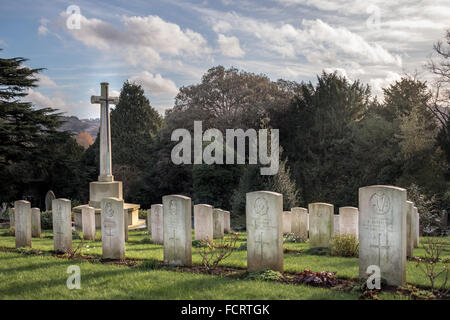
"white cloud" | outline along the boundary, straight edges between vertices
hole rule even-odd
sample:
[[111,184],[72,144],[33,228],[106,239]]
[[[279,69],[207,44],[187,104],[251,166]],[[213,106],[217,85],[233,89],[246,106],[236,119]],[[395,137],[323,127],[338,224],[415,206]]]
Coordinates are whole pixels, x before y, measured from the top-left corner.
[[[191,56],[200,57],[211,52],[211,51],[202,35],[190,29],[182,29],[177,24],[164,21],[164,20],[157,16],[150,15],[145,17],[132,16],[130,17],[126,16],[122,18],[120,28],[114,25],[96,18],[89,19],[81,15],[80,29],[67,30],[74,38],[89,47],[94,47],[108,54],[117,54],[133,67],[142,66],[147,68],[151,68],[161,63],[163,54],[168,57]],[[61,15],[60,25],[64,23],[67,15],[64,11]]]
[[145,71],[129,79],[131,82],[135,82],[141,85],[146,90],[146,94],[155,95],[166,94],[171,95],[175,95],[178,93],[178,89],[173,81],[169,79],[165,79],[159,74],[154,75],[149,72]]
[[51,78],[43,74],[38,74],[36,78],[38,79],[38,86],[41,87],[53,88],[57,88],[58,86]]
[[40,21],[40,26],[38,28],[38,35],[42,35],[44,36],[48,34],[49,30],[47,26],[50,21],[48,19],[44,18],[43,17]]
[[241,57],[245,55],[245,52],[240,48],[239,39],[233,36],[232,37],[228,37],[222,34],[218,34],[218,41],[220,48],[221,53],[226,56],[231,57]]

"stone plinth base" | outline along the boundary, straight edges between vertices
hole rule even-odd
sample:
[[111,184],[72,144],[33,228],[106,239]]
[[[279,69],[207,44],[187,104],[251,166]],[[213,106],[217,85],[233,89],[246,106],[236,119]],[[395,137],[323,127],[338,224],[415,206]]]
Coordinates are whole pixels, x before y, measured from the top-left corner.
[[[129,230],[137,229],[140,225],[141,226],[145,225],[145,219],[139,220],[138,212],[140,207],[141,206],[137,204],[133,204],[125,203],[124,206],[124,211],[126,211],[128,215],[128,226]],[[83,205],[72,208],[72,210],[74,215],[75,225],[76,230],[81,231],[82,229],[82,215],[81,213]],[[101,229],[101,208],[95,208],[95,219],[96,229]]]
[[89,205],[97,209],[101,208],[101,200],[105,198],[112,197],[120,199],[123,199],[123,195],[122,182],[120,181],[106,182],[101,182],[97,181],[90,183],[90,190]]

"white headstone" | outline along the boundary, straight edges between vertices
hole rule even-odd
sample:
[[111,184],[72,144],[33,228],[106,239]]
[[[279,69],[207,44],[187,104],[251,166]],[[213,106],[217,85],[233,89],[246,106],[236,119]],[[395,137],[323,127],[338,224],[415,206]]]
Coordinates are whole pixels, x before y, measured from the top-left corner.
[[415,242],[415,246],[417,249],[419,245],[420,231],[420,222],[419,220],[420,218],[417,207],[414,207],[414,209],[416,216],[416,233]]
[[38,208],[32,208],[31,211],[32,233],[32,237],[40,238],[41,234],[41,224],[40,209]]
[[46,195],[45,198],[45,203],[46,211],[48,211],[52,210],[52,201],[56,199],[56,197],[53,191],[49,190]]
[[306,239],[308,238],[307,223],[307,208],[295,207],[290,209],[292,214],[291,219],[291,231],[295,236],[296,237],[307,240]]
[[66,252],[72,249],[72,230],[71,207],[71,201],[67,199],[60,198],[52,201],[52,212],[53,230],[54,250],[57,252]]
[[359,278],[366,279],[370,276],[366,273],[368,266],[375,265],[380,268],[382,278],[386,279],[388,285],[405,285],[406,281],[406,190],[398,187],[377,185],[359,188]]
[[192,239],[191,226],[192,222],[191,205],[191,200],[189,197],[178,195],[169,195],[167,196],[163,196],[163,207],[164,217],[163,221],[164,229],[163,233],[164,241],[164,259],[165,263],[175,265],[183,265],[190,266],[192,263]]
[[124,201],[116,198],[106,198],[101,200],[101,217],[102,239],[102,258],[105,259],[121,260],[125,259],[125,243],[124,220]]
[[213,221],[213,208],[211,205],[203,204],[194,205],[194,220],[195,240],[202,240],[213,239],[214,226]]
[[344,234],[351,234],[357,237],[358,237],[358,217],[359,215],[358,208],[354,207],[340,207],[339,210],[339,234],[343,235]]
[[249,273],[267,268],[278,271],[283,272],[283,249],[282,228],[283,220],[282,216],[283,204],[283,198],[281,194],[267,191],[259,191],[246,194],[246,216],[247,238],[247,266]]
[[30,202],[23,200],[18,200],[20,201],[15,201],[14,205],[15,223],[15,240],[16,248],[25,247],[31,247],[31,239],[32,235],[31,233],[32,225],[31,210],[31,206]]
[[151,209],[148,209],[147,212],[147,222],[146,220],[147,230],[150,235],[151,233]]
[[228,211],[224,211],[224,232],[228,234],[229,233],[231,232],[230,214],[230,212]]
[[222,239],[224,236],[224,212],[223,210],[214,208],[213,211],[213,238],[216,239]]
[[291,212],[289,211],[283,211],[282,215],[283,219],[282,218],[283,223],[282,230],[283,233],[291,233]]
[[332,240],[334,232],[334,206],[330,204],[326,203],[311,203],[308,207],[310,215],[310,221],[309,219],[310,227],[309,233],[310,241],[310,247],[330,247]]
[[128,224],[129,226],[128,219],[128,210],[124,208],[124,239],[127,243],[128,239]]
[[163,205],[161,204],[153,204],[155,205],[151,205],[151,225],[152,243],[157,244],[161,244],[161,246],[164,242],[163,233],[164,226],[163,228],[163,222],[164,218],[163,213]]
[[407,236],[406,251],[407,257],[413,257],[414,255],[413,248],[414,250],[414,246],[415,228],[415,222],[414,203],[410,201],[406,201],[407,215],[406,220],[407,226],[407,233],[406,231]]
[[85,205],[82,209],[82,227],[83,237],[86,241],[87,240],[95,241],[96,230],[95,217],[95,209],[96,208]]
[[334,232],[333,230],[334,235],[339,235],[340,225],[340,219],[339,215],[334,215]]
[[15,208],[13,208],[9,209],[10,227],[15,227]]

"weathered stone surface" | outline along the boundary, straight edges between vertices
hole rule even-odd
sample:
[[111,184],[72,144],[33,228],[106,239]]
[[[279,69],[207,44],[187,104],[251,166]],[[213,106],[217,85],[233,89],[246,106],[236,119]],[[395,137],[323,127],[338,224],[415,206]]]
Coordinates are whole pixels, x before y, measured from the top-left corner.
[[307,226],[307,208],[295,207],[291,209],[292,216],[291,219],[291,231],[295,236],[296,237],[303,239],[307,239],[308,235]]
[[83,238],[87,240],[95,241],[96,228],[95,217],[95,208],[88,206],[84,206],[82,209],[82,226]]
[[414,209],[416,216],[416,234],[414,246],[416,248],[418,248],[419,244],[420,232],[420,218],[417,207],[414,208]]
[[151,234],[151,209],[148,209],[147,212],[147,219],[146,224],[148,233]]
[[334,235],[339,235],[340,225],[339,227],[340,223],[340,219],[339,215],[334,215],[334,229],[333,231]]
[[291,212],[289,211],[283,211],[282,216],[283,217],[282,220],[283,221],[282,230],[283,233],[291,233],[291,220],[292,222]]
[[164,259],[165,263],[173,265],[183,265],[190,266],[192,263],[192,239],[191,226],[192,222],[191,203],[191,198],[180,195],[169,195],[163,197],[163,208],[164,216],[163,221],[164,229],[163,233],[164,243]]
[[252,272],[268,268],[274,270],[283,272],[283,249],[282,228],[283,220],[282,216],[283,204],[283,199],[282,195],[274,192],[264,191],[246,193],[246,216],[247,238],[247,267],[249,272]]
[[15,227],[15,208],[13,208],[9,209],[10,227]]
[[340,218],[339,223],[339,234],[343,235],[346,234],[351,234],[357,237],[358,237],[358,217],[359,215],[358,208],[354,207],[340,207],[339,210],[339,214]]
[[53,230],[54,250],[57,252],[67,252],[72,249],[72,230],[71,207],[71,201],[67,199],[60,198],[52,201],[52,212]]
[[102,258],[105,259],[121,260],[125,259],[125,243],[124,220],[124,201],[116,198],[106,198],[101,201],[101,206],[102,212],[101,216],[102,222]]
[[214,230],[213,215],[213,208],[211,205],[203,204],[194,205],[194,220],[195,240],[202,240],[213,239]]
[[161,244],[161,246],[164,242],[163,233],[164,228],[163,225],[164,216],[163,215],[163,205],[161,204],[153,204],[155,205],[151,205],[151,225],[152,243],[157,244]]
[[414,213],[414,203],[410,201],[406,201],[407,214],[406,219],[406,226],[407,230],[406,235],[407,233],[406,251],[407,257],[413,257],[414,255],[413,251],[414,247],[415,228]]
[[230,219],[231,219],[229,211],[224,211],[224,232],[228,234],[229,233],[231,232],[231,224]]
[[381,273],[381,277],[385,279],[389,285],[405,285],[406,281],[406,231],[407,227],[406,222],[406,190],[401,188],[390,186],[375,185],[364,187],[359,189],[359,277],[366,280],[368,276],[366,273],[367,267],[373,265],[379,266]]
[[41,234],[41,213],[39,208],[32,208],[31,211],[31,217],[32,233],[32,237],[40,238]]
[[222,239],[224,236],[224,212],[223,210],[214,208],[213,211],[213,238],[216,239]]
[[129,226],[128,217],[128,212],[125,208],[124,211],[124,238],[127,243],[128,239],[128,224]]
[[56,197],[53,191],[49,190],[46,194],[45,199],[45,203],[46,211],[48,211],[52,210],[52,201],[56,199]]
[[311,203],[308,207],[310,215],[309,224],[310,222],[309,238],[310,236],[310,247],[330,247],[334,231],[334,206],[330,204],[326,203]]
[[31,210],[31,206],[30,202],[23,200],[18,200],[20,201],[15,201],[14,205],[15,225],[15,242],[16,248],[25,247],[31,247],[31,241],[32,233],[31,235],[32,225]]

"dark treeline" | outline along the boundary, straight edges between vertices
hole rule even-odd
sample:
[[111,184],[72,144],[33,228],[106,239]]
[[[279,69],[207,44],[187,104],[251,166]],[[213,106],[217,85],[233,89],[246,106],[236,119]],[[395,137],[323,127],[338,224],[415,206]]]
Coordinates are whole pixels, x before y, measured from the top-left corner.
[[[119,104],[111,111],[113,173],[116,179],[124,182],[124,197],[127,202],[138,203],[144,208],[161,201],[162,196],[168,194],[182,194],[192,197],[194,203],[205,203],[231,210],[234,216],[243,215],[245,210],[245,193],[257,190],[271,190],[283,193],[285,209],[318,201],[331,203],[337,206],[358,206],[358,187],[376,184],[388,184],[407,188],[409,197],[418,206],[424,221],[432,223],[450,209],[450,133],[450,121],[447,112],[449,71],[439,73],[450,60],[448,48],[439,42],[435,47],[438,58],[430,62],[430,70],[437,75],[440,91],[415,77],[407,76],[385,88],[383,99],[373,99],[369,86],[358,81],[352,82],[334,73],[321,73],[315,83],[300,83],[282,80],[274,82],[264,75],[250,73],[233,68],[215,67],[205,72],[200,83],[180,88],[173,108],[166,111],[164,119],[154,110],[140,85],[126,82],[121,91]],[[44,193],[51,188],[60,197],[70,198],[80,204],[88,201],[88,183],[98,178],[98,140],[85,152],[68,133],[55,131],[62,124],[57,110],[47,109],[35,110],[30,103],[21,102],[28,88],[35,86],[35,74],[40,71],[21,67],[24,58],[0,59],[1,74],[0,93],[0,173],[3,181],[0,187],[0,202],[9,202],[24,198],[32,201],[32,205],[42,207]],[[171,160],[171,150],[178,142],[171,142],[171,133],[178,128],[184,128],[193,133],[194,120],[203,121],[203,131],[216,127],[225,135],[225,129],[274,128],[280,130],[280,167],[277,175],[261,177],[258,165],[174,165]]]

